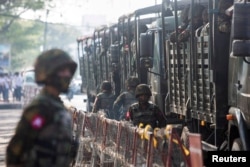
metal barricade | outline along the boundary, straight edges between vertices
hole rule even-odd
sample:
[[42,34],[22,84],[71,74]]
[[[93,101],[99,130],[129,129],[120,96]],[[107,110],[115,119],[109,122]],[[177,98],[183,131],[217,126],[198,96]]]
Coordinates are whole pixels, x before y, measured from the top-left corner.
[[190,159],[189,150],[182,144],[176,128],[169,128],[169,127],[158,129],[160,128],[153,129],[148,125],[144,128],[136,127],[125,121],[118,121],[105,118],[103,115],[99,115],[95,113],[90,113],[79,111],[77,112],[76,131],[76,138],[79,138],[79,146],[78,153],[74,167],[171,167],[177,166],[190,167]]

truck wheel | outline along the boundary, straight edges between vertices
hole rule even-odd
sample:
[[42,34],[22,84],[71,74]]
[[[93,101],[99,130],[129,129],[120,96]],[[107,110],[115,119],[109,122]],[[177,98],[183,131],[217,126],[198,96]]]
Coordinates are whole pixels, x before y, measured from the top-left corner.
[[243,146],[241,141],[240,138],[236,138],[233,142],[231,151],[232,150],[233,151],[242,151],[243,150]]

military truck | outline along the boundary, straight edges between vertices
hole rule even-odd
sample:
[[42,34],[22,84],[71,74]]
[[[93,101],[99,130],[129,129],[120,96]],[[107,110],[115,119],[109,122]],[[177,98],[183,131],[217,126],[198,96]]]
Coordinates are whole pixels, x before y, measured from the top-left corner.
[[[247,84],[248,80],[248,67],[249,63],[248,58],[249,53],[248,36],[248,22],[244,21],[249,15],[249,2],[219,1],[209,1],[205,2],[192,0],[189,5],[188,20],[188,24],[185,29],[179,28],[177,22],[178,11],[174,10],[175,24],[175,33],[168,34],[168,24],[166,24],[170,17],[165,17],[162,20],[162,28],[155,30],[148,30],[152,33],[141,34],[141,46],[140,50],[143,50],[140,55],[141,59],[149,59],[146,65],[150,64],[148,72],[163,66],[163,73],[154,71],[152,73],[165,74],[165,80],[167,87],[166,95],[164,99],[165,110],[166,114],[173,113],[179,117],[184,123],[189,132],[198,133],[202,134],[202,142],[204,150],[250,150],[248,141],[249,139],[249,111],[248,103],[249,93]],[[152,88],[159,88],[160,82],[152,78],[150,80]],[[174,1],[173,8],[180,10],[178,6],[179,1]],[[170,1],[164,1],[165,6],[169,6]],[[161,61],[157,61],[157,56],[162,59]],[[155,63],[163,62],[163,64],[157,64]],[[199,7],[202,12],[199,13]],[[165,32],[159,35],[161,31]],[[158,51],[160,47],[162,52]]]
[[119,93],[119,80],[115,79],[119,73],[116,73],[117,65],[117,60],[113,57],[111,55],[112,50],[110,46],[116,41],[117,35],[117,29],[116,25],[110,26],[103,25],[95,29],[92,35],[81,37],[77,39],[78,47],[78,56],[80,64],[80,74],[82,78],[83,88],[83,92],[87,94],[87,111],[91,111],[93,106],[94,101],[97,94],[100,90],[100,88],[102,81],[107,80],[111,82],[115,92]]

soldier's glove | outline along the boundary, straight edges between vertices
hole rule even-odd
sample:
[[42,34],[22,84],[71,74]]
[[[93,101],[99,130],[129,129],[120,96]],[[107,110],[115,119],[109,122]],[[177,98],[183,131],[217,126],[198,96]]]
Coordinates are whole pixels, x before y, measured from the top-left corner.
[[180,42],[186,42],[190,36],[190,31],[188,30],[184,30],[180,35],[179,33],[178,40]]

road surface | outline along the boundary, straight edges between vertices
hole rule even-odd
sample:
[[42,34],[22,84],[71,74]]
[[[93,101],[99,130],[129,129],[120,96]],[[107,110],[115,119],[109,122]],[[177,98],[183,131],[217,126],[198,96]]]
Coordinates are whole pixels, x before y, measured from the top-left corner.
[[20,109],[1,109],[0,112],[0,167],[5,167],[5,162],[4,164],[5,157],[5,153],[6,147],[8,143],[14,132],[15,128],[16,125],[19,119],[22,112],[22,110]]

